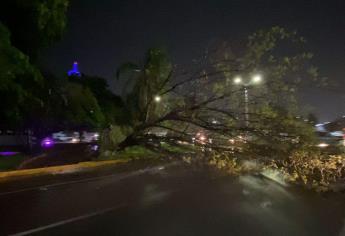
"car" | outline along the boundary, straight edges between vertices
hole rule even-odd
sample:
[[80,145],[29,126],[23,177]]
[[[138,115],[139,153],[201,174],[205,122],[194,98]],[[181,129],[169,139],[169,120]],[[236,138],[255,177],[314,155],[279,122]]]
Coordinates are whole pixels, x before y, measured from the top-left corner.
[[80,137],[79,132],[73,132],[63,131],[59,131],[61,132],[53,133],[52,135],[52,139],[53,139],[55,143],[76,143],[80,142]]

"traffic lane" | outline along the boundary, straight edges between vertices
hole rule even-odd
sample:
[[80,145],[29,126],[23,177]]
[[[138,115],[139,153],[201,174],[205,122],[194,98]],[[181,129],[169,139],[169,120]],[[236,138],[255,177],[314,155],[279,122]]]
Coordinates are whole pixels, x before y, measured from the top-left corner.
[[[104,209],[126,204],[128,202],[135,202],[135,198],[141,195],[141,186],[145,183],[142,181],[149,181],[151,174],[147,174],[159,172],[161,167],[157,167],[142,169],[140,170],[85,182],[86,181],[69,184],[59,185],[46,188],[38,188],[34,190],[2,195],[0,197],[0,214],[1,220],[0,235],[18,232],[60,221],[77,216],[87,214]],[[138,177],[146,174],[146,178]]]
[[[290,191],[281,186],[266,180],[251,176],[245,176],[236,180],[232,179],[214,180],[201,178],[182,181],[177,191],[167,194],[163,186],[148,187],[148,195],[143,194],[137,205],[81,221],[42,232],[38,235],[60,235],[64,233],[68,235],[193,235],[331,235],[340,235],[343,226],[344,206],[337,203],[332,199],[325,199],[317,195],[302,191]],[[334,213],[329,216],[329,212]]]
[[140,185],[133,185],[134,188],[142,188],[138,195],[121,208],[54,227],[48,228],[37,232],[38,235],[185,235],[303,235],[340,235],[344,227],[343,223],[345,209],[343,196],[338,195],[325,197],[303,190],[283,187],[275,183],[256,176],[245,176],[238,178],[227,177],[223,178],[217,178],[202,172],[194,172],[187,169],[183,171],[179,170],[172,173],[164,172],[154,175],[140,176]]
[[[141,175],[133,175],[132,178],[125,178],[120,181],[111,178],[100,181],[85,183],[79,183],[75,185],[70,185],[58,186],[51,189],[43,189],[39,191],[30,191],[13,196],[7,199],[3,196],[1,203],[7,202],[11,208],[6,209],[6,212],[1,213],[1,217],[7,217],[2,220],[4,226],[1,230],[6,233],[24,232],[33,229],[63,221],[67,221],[72,218],[90,214],[110,207],[127,205],[134,205],[145,202],[148,204],[152,201],[156,201],[165,197],[180,187],[186,175],[180,174],[181,168],[176,168],[169,173],[163,167],[158,167]],[[167,189],[165,193],[154,194],[157,185],[153,182],[165,180],[171,174],[179,176],[183,176],[183,178],[170,178],[162,185]],[[190,173],[184,170],[182,172]],[[27,198],[26,202],[22,201]]]
[[105,177],[120,173],[128,172],[133,171],[140,169],[151,168],[155,166],[162,165],[166,165],[167,161],[164,162],[157,160],[153,161],[147,160],[138,161],[131,161],[127,163],[122,163],[114,165],[105,166],[97,167],[93,169],[68,173],[61,173],[39,176],[28,176],[9,179],[0,180],[0,196],[9,192],[16,192],[27,189],[33,189],[48,185],[51,185],[74,181],[82,180],[90,178]]

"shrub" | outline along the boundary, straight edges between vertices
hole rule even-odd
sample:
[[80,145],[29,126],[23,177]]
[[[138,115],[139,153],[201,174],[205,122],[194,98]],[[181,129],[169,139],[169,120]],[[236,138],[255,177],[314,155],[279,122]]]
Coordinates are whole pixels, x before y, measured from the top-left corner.
[[345,155],[324,155],[317,153],[313,152],[301,151],[297,151],[292,154],[287,160],[272,160],[266,167],[277,169],[282,172],[285,177],[286,181],[295,183],[302,184],[310,188],[316,189],[318,191],[325,191],[329,190],[332,185],[337,183],[340,180],[345,177]]

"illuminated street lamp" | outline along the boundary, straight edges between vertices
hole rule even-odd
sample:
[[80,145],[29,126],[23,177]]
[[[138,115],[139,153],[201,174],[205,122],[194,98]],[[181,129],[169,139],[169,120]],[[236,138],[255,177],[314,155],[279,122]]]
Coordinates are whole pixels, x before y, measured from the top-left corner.
[[242,85],[245,87],[252,86],[250,85],[255,85],[261,83],[263,79],[261,74],[254,74],[251,78],[249,82],[245,83],[243,79],[241,78],[243,77],[237,76],[235,77],[233,81],[235,83],[233,84]]
[[161,101],[161,97],[158,95],[157,95],[154,97],[154,101],[158,103]]
[[241,84],[242,82],[242,78],[238,76],[239,77],[235,77],[234,79],[234,83],[237,84]]
[[252,77],[252,82],[253,84],[257,84],[261,82],[262,80],[262,76],[259,74],[255,75]]
[[249,82],[245,83],[244,83],[242,78],[240,76],[236,76],[233,81],[235,85],[242,85],[243,87],[244,94],[245,108],[245,124],[247,128],[249,124],[249,109],[248,104],[249,102],[248,87],[252,85],[257,85],[261,83],[263,79],[261,74],[256,74],[252,76]]

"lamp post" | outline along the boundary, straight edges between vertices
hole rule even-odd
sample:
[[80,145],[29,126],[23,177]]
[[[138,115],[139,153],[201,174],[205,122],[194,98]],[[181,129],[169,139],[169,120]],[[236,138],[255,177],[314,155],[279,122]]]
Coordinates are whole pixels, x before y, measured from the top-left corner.
[[244,101],[245,105],[244,108],[245,114],[244,112],[245,118],[245,126],[248,127],[249,125],[249,108],[248,103],[249,105],[249,100],[248,87],[254,85],[256,85],[262,82],[262,77],[260,74],[256,74],[252,76],[249,82],[244,82],[242,78],[243,77],[238,76],[233,79],[235,80],[233,80],[236,85],[242,85],[243,87],[244,97]]
[[162,100],[161,96],[157,95],[154,97],[154,101],[157,103],[161,102],[161,98]]

